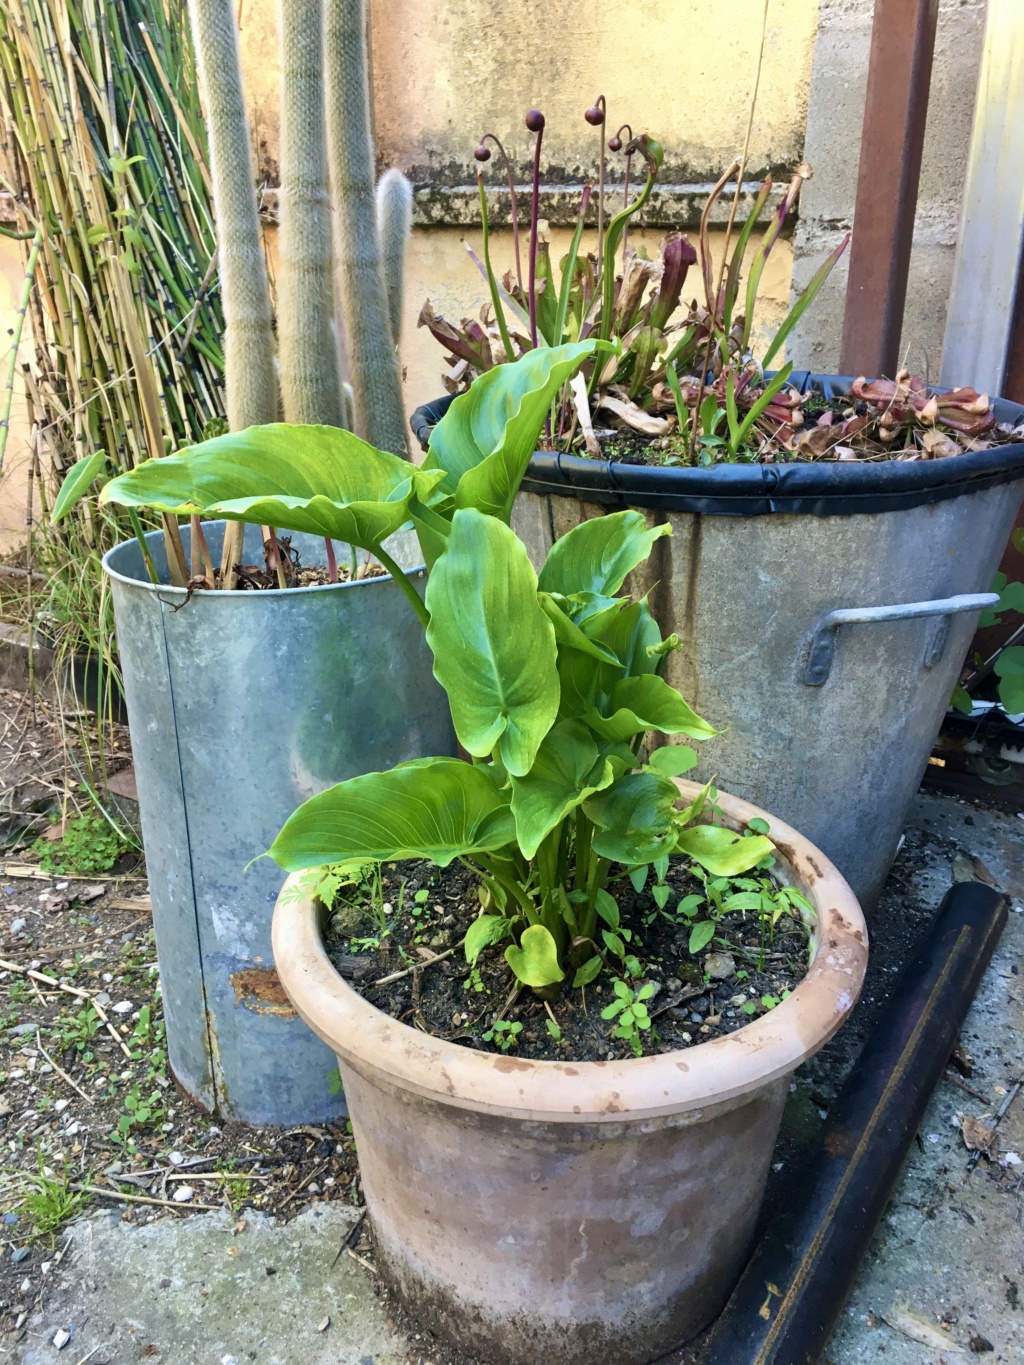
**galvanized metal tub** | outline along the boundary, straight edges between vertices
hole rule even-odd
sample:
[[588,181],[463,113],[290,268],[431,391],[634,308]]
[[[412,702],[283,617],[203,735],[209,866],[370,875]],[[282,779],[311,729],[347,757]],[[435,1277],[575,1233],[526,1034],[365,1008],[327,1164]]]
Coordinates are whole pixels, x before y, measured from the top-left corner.
[[[391,576],[343,584],[271,592],[194,592],[149,583],[137,541],[113,548],[103,559],[112,594],[138,787],[171,1068],[186,1091],[205,1108],[253,1125],[322,1121],[344,1112],[335,1059],[292,1009],[273,970],[270,936],[272,911],[285,876],[263,853],[296,805],[337,781],[417,757],[454,752],[455,741],[446,696],[432,677],[432,659],[419,621]],[[324,542],[297,534],[291,538],[306,565],[325,563]],[[421,563],[414,537],[395,537],[389,548],[405,569]],[[260,528],[246,527],[244,561],[263,563]],[[147,537],[162,583],[167,579],[162,534]],[[212,553],[219,559],[224,523],[203,525]],[[338,559],[345,563],[349,547],[337,546]],[[426,575],[420,568],[413,575],[422,588]]]
[[[666,675],[700,713],[727,732],[701,747],[698,774],[771,811],[801,831],[833,861],[866,908],[873,907],[895,855],[906,815],[924,769],[1022,497],[1024,445],[1011,445],[928,462],[761,464],[691,469],[625,465],[541,452],[533,457],[512,522],[539,567],[555,539],[583,519],[628,507],[643,509],[651,523],[670,522],[674,535],[659,540],[649,561],[626,586],[634,593],[648,592],[662,631],[678,633],[683,648],[668,658]],[[444,399],[419,409],[411,424],[422,442],[448,405]],[[793,383],[837,394],[848,390],[850,379],[802,374]],[[1024,408],[997,399],[996,418],[1020,424]]]

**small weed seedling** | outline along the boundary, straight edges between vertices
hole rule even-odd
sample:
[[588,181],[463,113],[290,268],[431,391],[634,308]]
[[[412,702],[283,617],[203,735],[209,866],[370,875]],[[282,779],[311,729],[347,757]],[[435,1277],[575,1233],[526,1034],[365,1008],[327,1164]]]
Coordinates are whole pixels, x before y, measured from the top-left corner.
[[651,1029],[651,1020],[645,1002],[654,996],[655,986],[650,982],[634,988],[617,978],[613,983],[613,990],[616,998],[602,1010],[601,1017],[606,1020],[618,1019],[612,1035],[629,1043],[635,1055],[639,1057],[642,1053],[641,1031]]
[[502,1052],[507,1052],[518,1044],[518,1035],[523,1031],[523,1024],[518,1021],[512,1022],[499,1019],[494,1021],[492,1027],[482,1035],[485,1042],[493,1042]]
[[132,1135],[133,1131],[151,1126],[157,1126],[163,1122],[165,1115],[161,1093],[159,1088],[154,1089],[148,1097],[144,1097],[140,1085],[134,1084],[124,1099],[124,1111],[118,1119],[116,1129],[109,1135],[112,1141],[124,1146],[129,1152],[137,1149]]
[[482,977],[479,969],[475,967],[470,969],[470,972],[463,984],[464,990],[479,993],[484,993],[487,989]]
[[44,1163],[42,1153],[38,1152],[38,1174],[28,1178],[29,1187],[22,1203],[32,1219],[37,1233],[44,1235],[53,1234],[87,1202],[87,1193],[70,1189],[70,1180],[66,1167],[59,1177]]
[[68,822],[62,837],[54,841],[39,838],[33,847],[43,869],[56,875],[98,875],[108,872],[130,846],[113,824],[99,814],[87,813]]
[[[71,1016],[60,1016],[52,1035],[62,1051],[73,1047],[79,1053],[86,1053],[91,1041],[102,1026],[100,1018],[94,1007],[90,1004]],[[92,1060],[91,1051],[84,1060]]]

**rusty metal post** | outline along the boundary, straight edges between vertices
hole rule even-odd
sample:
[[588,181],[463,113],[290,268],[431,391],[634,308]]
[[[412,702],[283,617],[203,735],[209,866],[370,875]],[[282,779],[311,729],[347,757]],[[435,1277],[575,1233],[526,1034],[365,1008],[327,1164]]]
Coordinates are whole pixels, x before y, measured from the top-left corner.
[[1022,241],[1022,258],[1019,265],[1013,310],[1011,318],[1003,385],[1004,393],[1015,401],[1024,402],[1024,241]]
[[919,182],[939,0],[876,0],[873,24],[840,363],[842,374],[892,375],[896,373]]

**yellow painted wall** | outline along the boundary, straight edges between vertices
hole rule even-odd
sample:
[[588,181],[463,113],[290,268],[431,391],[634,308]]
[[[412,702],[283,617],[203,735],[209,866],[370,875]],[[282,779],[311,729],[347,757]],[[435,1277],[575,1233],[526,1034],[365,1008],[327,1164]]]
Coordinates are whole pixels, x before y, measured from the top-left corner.
[[[15,385],[10,428],[0,481],[0,556],[25,541],[26,503],[30,454],[29,433],[20,365],[31,357],[31,325],[26,321],[15,377]],[[0,369],[4,377],[0,384],[0,392],[6,380],[10,358],[11,335],[24,279],[22,244],[0,237],[0,324],[4,341],[0,349]]]
[[[597,133],[583,122],[582,112],[601,92],[607,97],[611,120],[652,132],[665,144],[671,163],[718,170],[742,146],[756,66],[763,0],[371,0],[376,133],[381,159],[404,170],[466,164],[481,132],[494,131],[514,150],[524,151],[528,140],[521,115],[537,103],[546,112],[545,162],[571,172],[594,159]],[[753,166],[799,159],[802,148],[818,0],[770,0],[768,34],[751,149]],[[241,29],[246,82],[254,123],[272,161],[278,155],[276,0],[243,0]]]

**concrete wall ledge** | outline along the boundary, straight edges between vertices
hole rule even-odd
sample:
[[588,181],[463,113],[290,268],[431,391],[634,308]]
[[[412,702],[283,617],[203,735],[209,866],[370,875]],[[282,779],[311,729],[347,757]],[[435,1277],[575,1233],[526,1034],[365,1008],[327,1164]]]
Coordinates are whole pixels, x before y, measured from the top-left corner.
[[[696,181],[677,184],[657,184],[645,206],[629,222],[636,227],[696,230],[713,182]],[[413,222],[416,227],[479,227],[481,219],[477,185],[418,185],[414,189]],[[554,227],[575,227],[584,186],[582,182],[540,186],[540,216]],[[508,227],[511,223],[511,202],[507,188],[485,185],[490,228]],[[740,225],[752,207],[760,186],[758,181],[744,181],[736,220]],[[710,219],[711,227],[725,228],[729,217],[733,191],[730,186],[718,201]],[[278,221],[278,189],[269,187],[262,193],[261,212],[268,222]],[[761,218],[765,224],[784,196],[787,186],[784,179],[776,179]],[[521,225],[528,227],[528,207],[532,188],[525,184],[515,186]],[[609,217],[621,201],[622,185],[608,185]],[[797,216],[794,210],[786,227],[791,227]],[[591,208],[589,216],[593,221],[596,209]],[[634,195],[642,184],[642,178],[634,189]]]

